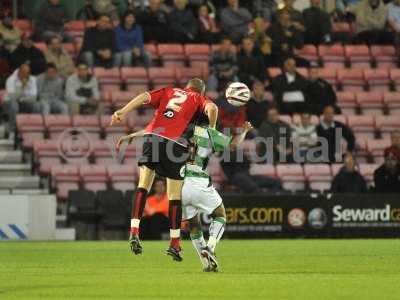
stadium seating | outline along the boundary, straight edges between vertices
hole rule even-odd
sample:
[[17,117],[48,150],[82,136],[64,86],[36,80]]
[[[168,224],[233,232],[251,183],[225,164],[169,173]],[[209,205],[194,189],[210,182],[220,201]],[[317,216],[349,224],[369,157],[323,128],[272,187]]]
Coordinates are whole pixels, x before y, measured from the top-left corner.
[[301,165],[297,164],[279,164],[281,165],[277,165],[276,172],[277,170],[277,175],[283,182],[283,188],[292,192],[304,190],[306,186],[305,183],[305,179],[303,169]]
[[369,68],[371,65],[371,61],[370,50],[368,46],[364,45],[347,45],[349,46],[345,46],[345,55],[352,68],[357,67],[365,68]]
[[149,86],[149,82],[147,70],[145,68],[141,67],[122,67],[121,70],[121,77],[123,81],[126,85],[128,91],[136,91],[141,90],[143,91],[148,90]]
[[344,68],[345,66],[346,60],[345,55],[344,48],[342,45],[338,44],[333,44],[335,45],[320,45],[318,48],[319,55],[323,63],[324,68]]
[[304,173],[310,189],[320,191],[329,190],[331,184],[332,178],[330,166],[326,164],[306,164],[304,167]]
[[370,91],[377,91],[386,92],[390,91],[391,87],[391,82],[389,72],[389,70],[385,68],[380,68],[378,69],[368,69],[364,70],[365,79],[367,83],[368,87]]
[[22,139],[22,145],[23,149],[32,149],[33,145],[33,141],[37,139],[43,139],[45,129],[44,122],[42,115],[34,114],[18,114],[16,120],[16,124],[18,133]]
[[364,74],[362,69],[354,68],[352,69],[339,69],[338,72],[338,77],[339,83],[344,91],[363,91],[366,85]]
[[158,47],[158,53],[163,63],[164,68],[165,67],[181,67],[185,66],[186,63],[186,59],[183,46],[180,44],[159,44]]
[[375,62],[377,67],[380,68],[396,68],[397,66],[396,55],[396,51],[394,47],[392,46],[378,46],[375,45],[371,46],[371,55]]
[[174,85],[176,81],[176,72],[175,68],[150,67],[152,68],[149,68],[149,78],[152,83],[153,88],[156,89],[161,88],[167,86]]

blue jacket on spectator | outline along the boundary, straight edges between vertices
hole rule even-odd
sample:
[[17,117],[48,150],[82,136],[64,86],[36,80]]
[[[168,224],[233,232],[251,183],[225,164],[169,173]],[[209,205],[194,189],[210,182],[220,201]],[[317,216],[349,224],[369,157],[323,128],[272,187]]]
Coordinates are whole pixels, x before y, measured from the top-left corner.
[[143,37],[143,33],[142,29],[140,25],[135,24],[130,30],[125,29],[123,26],[119,25],[114,29],[115,31],[116,37],[117,51],[120,52],[130,51],[132,48],[136,47],[140,49],[142,53],[143,52],[144,46]]

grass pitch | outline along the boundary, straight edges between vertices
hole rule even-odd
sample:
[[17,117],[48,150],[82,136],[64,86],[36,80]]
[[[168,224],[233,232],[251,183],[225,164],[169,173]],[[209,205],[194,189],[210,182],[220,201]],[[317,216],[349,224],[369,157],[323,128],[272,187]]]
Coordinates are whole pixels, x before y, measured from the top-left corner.
[[221,267],[220,273],[202,273],[198,258],[189,242],[184,243],[184,261],[180,263],[174,262],[164,254],[167,242],[143,242],[144,252],[142,256],[133,256],[128,250],[128,242],[0,242],[0,299],[219,299],[316,299],[320,300],[337,299],[399,299],[400,275],[400,240],[264,240],[262,241],[221,241],[217,252]]

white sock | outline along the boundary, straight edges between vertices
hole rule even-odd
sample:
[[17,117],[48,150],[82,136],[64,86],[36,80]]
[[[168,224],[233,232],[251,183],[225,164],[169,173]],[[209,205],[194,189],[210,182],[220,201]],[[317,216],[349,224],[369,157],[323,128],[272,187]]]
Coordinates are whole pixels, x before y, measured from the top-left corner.
[[203,268],[209,267],[208,266],[208,262],[201,254],[201,250],[207,246],[206,242],[203,236],[202,232],[201,232],[197,234],[191,234],[190,236],[193,246],[198,254],[198,255],[203,266]]
[[210,236],[207,245],[214,253],[217,244],[221,238],[224,232],[226,221],[226,219],[221,217],[217,217],[212,221],[209,228],[209,232]]

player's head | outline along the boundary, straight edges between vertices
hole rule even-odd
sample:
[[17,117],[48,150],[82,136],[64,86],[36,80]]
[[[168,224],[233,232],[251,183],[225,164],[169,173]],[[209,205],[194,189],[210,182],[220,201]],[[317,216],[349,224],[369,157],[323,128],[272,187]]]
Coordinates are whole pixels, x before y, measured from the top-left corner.
[[202,95],[206,94],[205,93],[206,86],[203,80],[199,78],[192,78],[194,79],[190,79],[186,86],[186,88],[189,88],[194,91]]

